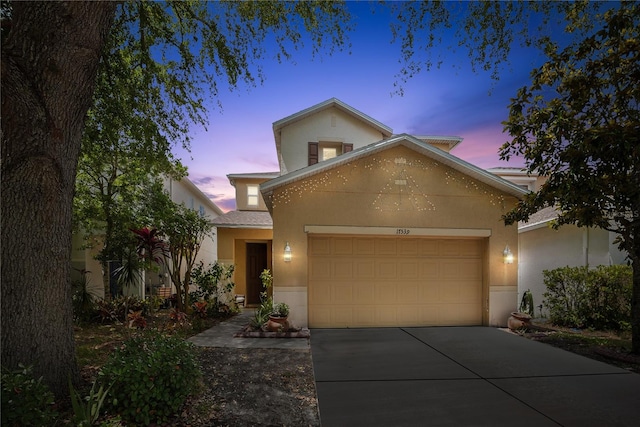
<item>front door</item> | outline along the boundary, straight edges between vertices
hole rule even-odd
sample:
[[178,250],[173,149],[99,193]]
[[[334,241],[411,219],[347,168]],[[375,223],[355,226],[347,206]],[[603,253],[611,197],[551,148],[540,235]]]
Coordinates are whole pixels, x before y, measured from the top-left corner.
[[247,270],[246,274],[247,282],[247,299],[246,303],[250,305],[256,305],[260,304],[260,294],[264,289],[260,277],[263,270],[267,268],[267,243],[247,243]]

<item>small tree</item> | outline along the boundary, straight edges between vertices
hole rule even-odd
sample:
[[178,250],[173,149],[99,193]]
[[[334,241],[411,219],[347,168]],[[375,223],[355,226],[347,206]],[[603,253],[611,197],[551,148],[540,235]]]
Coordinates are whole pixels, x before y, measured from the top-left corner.
[[557,207],[559,214],[554,226],[566,224],[601,228],[618,234],[619,248],[627,253],[633,268],[633,293],[631,305],[632,351],[640,354],[640,5],[636,3],[621,3],[619,7],[605,12],[602,27],[594,34],[561,50],[549,41],[547,48],[548,62],[532,72],[532,85],[521,88],[510,106],[509,119],[503,124],[513,139],[502,146],[500,153],[502,159],[507,160],[513,155],[523,155],[528,171],[549,177],[539,191],[531,193],[503,218],[507,224],[526,219],[543,207]]
[[149,193],[146,205],[148,212],[147,221],[155,224],[166,239],[170,261],[167,265],[172,282],[176,288],[178,309],[184,311],[189,307],[189,289],[191,282],[191,274],[202,243],[206,237],[212,235],[213,226],[209,220],[195,211],[172,201],[167,193],[160,186],[155,186]]

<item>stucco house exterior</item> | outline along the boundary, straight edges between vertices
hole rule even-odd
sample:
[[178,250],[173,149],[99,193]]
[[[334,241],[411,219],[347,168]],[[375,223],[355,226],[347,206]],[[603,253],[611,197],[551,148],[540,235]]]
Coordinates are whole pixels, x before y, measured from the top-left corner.
[[[175,203],[183,204],[188,208],[196,211],[212,220],[225,213],[195,185],[186,177],[178,181],[167,177],[163,179],[164,189]],[[101,264],[95,257],[99,250],[99,243],[93,248],[86,249],[82,235],[77,233],[73,236],[72,255],[71,260],[74,273],[78,276],[78,271],[84,270],[89,271],[89,290],[96,298],[104,298],[103,275],[110,272],[103,272]],[[144,283],[134,288],[124,290],[125,294],[138,296],[143,298],[147,295],[153,294],[155,289],[160,286],[171,286],[171,280],[160,271],[159,273],[146,273],[144,277]],[[217,232],[214,227],[212,236],[205,238],[198,254],[196,262],[203,261],[205,265],[215,262],[218,258]]]
[[[321,327],[424,326],[429,325],[503,325],[517,304],[518,279],[517,264],[505,264],[504,253],[507,245],[518,260],[518,226],[505,226],[500,219],[527,192],[523,188],[455,157],[448,152],[463,140],[459,137],[394,134],[391,128],[335,98],[325,101],[275,122],[273,130],[280,170],[273,176],[230,175],[241,200],[236,213],[238,228],[234,230],[231,216],[226,226],[233,238],[227,239],[221,216],[217,221],[220,258],[234,263],[249,262],[241,247],[255,241],[267,244],[267,266],[273,270],[273,300],[291,305],[291,321],[300,326]],[[243,200],[250,196],[238,186],[250,183],[255,185],[258,180],[261,198],[255,211],[249,211]],[[261,229],[241,226],[251,215],[265,210],[271,215],[271,229],[264,220]],[[236,275],[237,292],[243,285]],[[234,251],[222,250],[234,245]]]
[[[572,225],[564,225],[556,230],[552,228],[552,223],[557,217],[557,210],[552,207],[547,207],[532,215],[527,222],[519,222],[518,227],[518,251],[520,255],[518,261],[518,298],[520,299],[525,291],[531,291],[536,309],[536,315],[547,315],[548,311],[543,307],[539,312],[539,306],[543,303],[545,290],[543,271],[564,267],[572,267],[585,266],[593,268],[602,265],[625,264],[627,255],[620,251],[614,242],[616,234],[599,228],[579,227]],[[535,174],[530,174],[521,168],[493,168],[488,171],[531,191],[538,191],[546,179]]]

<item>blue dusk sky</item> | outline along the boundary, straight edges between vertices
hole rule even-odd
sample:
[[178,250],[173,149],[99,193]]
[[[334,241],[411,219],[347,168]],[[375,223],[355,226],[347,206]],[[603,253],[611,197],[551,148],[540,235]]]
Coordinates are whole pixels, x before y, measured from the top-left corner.
[[313,59],[309,48],[295,52],[292,62],[279,63],[274,59],[268,59],[262,63],[266,80],[255,87],[241,86],[233,91],[221,88],[218,96],[222,109],[211,103],[208,129],[193,128],[191,153],[178,148],[173,152],[188,168],[190,179],[224,211],[235,209],[235,191],[227,179],[226,174],[278,171],[272,123],[278,120],[333,97],[338,99],[392,128],[394,133],[407,133],[417,135],[461,136],[463,140],[451,153],[482,168],[524,165],[519,158],[507,163],[499,161],[498,149],[508,138],[501,122],[507,119],[509,103],[519,88],[528,84],[530,71],[545,60],[536,50],[514,50],[510,56],[510,64],[503,67],[498,81],[492,80],[489,72],[472,72],[466,51],[450,52],[448,45],[442,47],[442,52],[433,52],[432,57],[442,56],[445,61],[440,68],[422,72],[404,84],[404,95],[395,94],[394,83],[401,68],[399,43],[391,44],[390,17],[382,13],[371,14],[371,5],[351,3],[349,7],[356,22],[356,30],[348,35],[351,46],[350,51],[336,52],[330,56],[325,52]]

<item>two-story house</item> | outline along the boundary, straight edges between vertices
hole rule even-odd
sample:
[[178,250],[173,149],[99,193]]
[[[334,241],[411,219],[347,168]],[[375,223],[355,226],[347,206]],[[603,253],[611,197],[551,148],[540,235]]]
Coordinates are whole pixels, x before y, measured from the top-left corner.
[[[517,266],[511,263],[518,255],[518,233],[516,225],[505,227],[500,219],[526,192],[523,188],[472,165],[448,153],[463,140],[459,137],[395,135],[389,127],[337,99],[333,98],[274,122],[273,130],[280,171],[273,174],[240,174],[228,176],[236,188],[238,210],[216,218],[220,260],[236,263],[236,292],[247,294],[247,303],[256,304],[249,275],[265,266],[273,271],[273,293],[275,301],[289,303],[293,322],[299,326],[322,327],[351,327],[445,325],[504,325],[517,300]],[[260,191],[256,200],[256,184]]]

